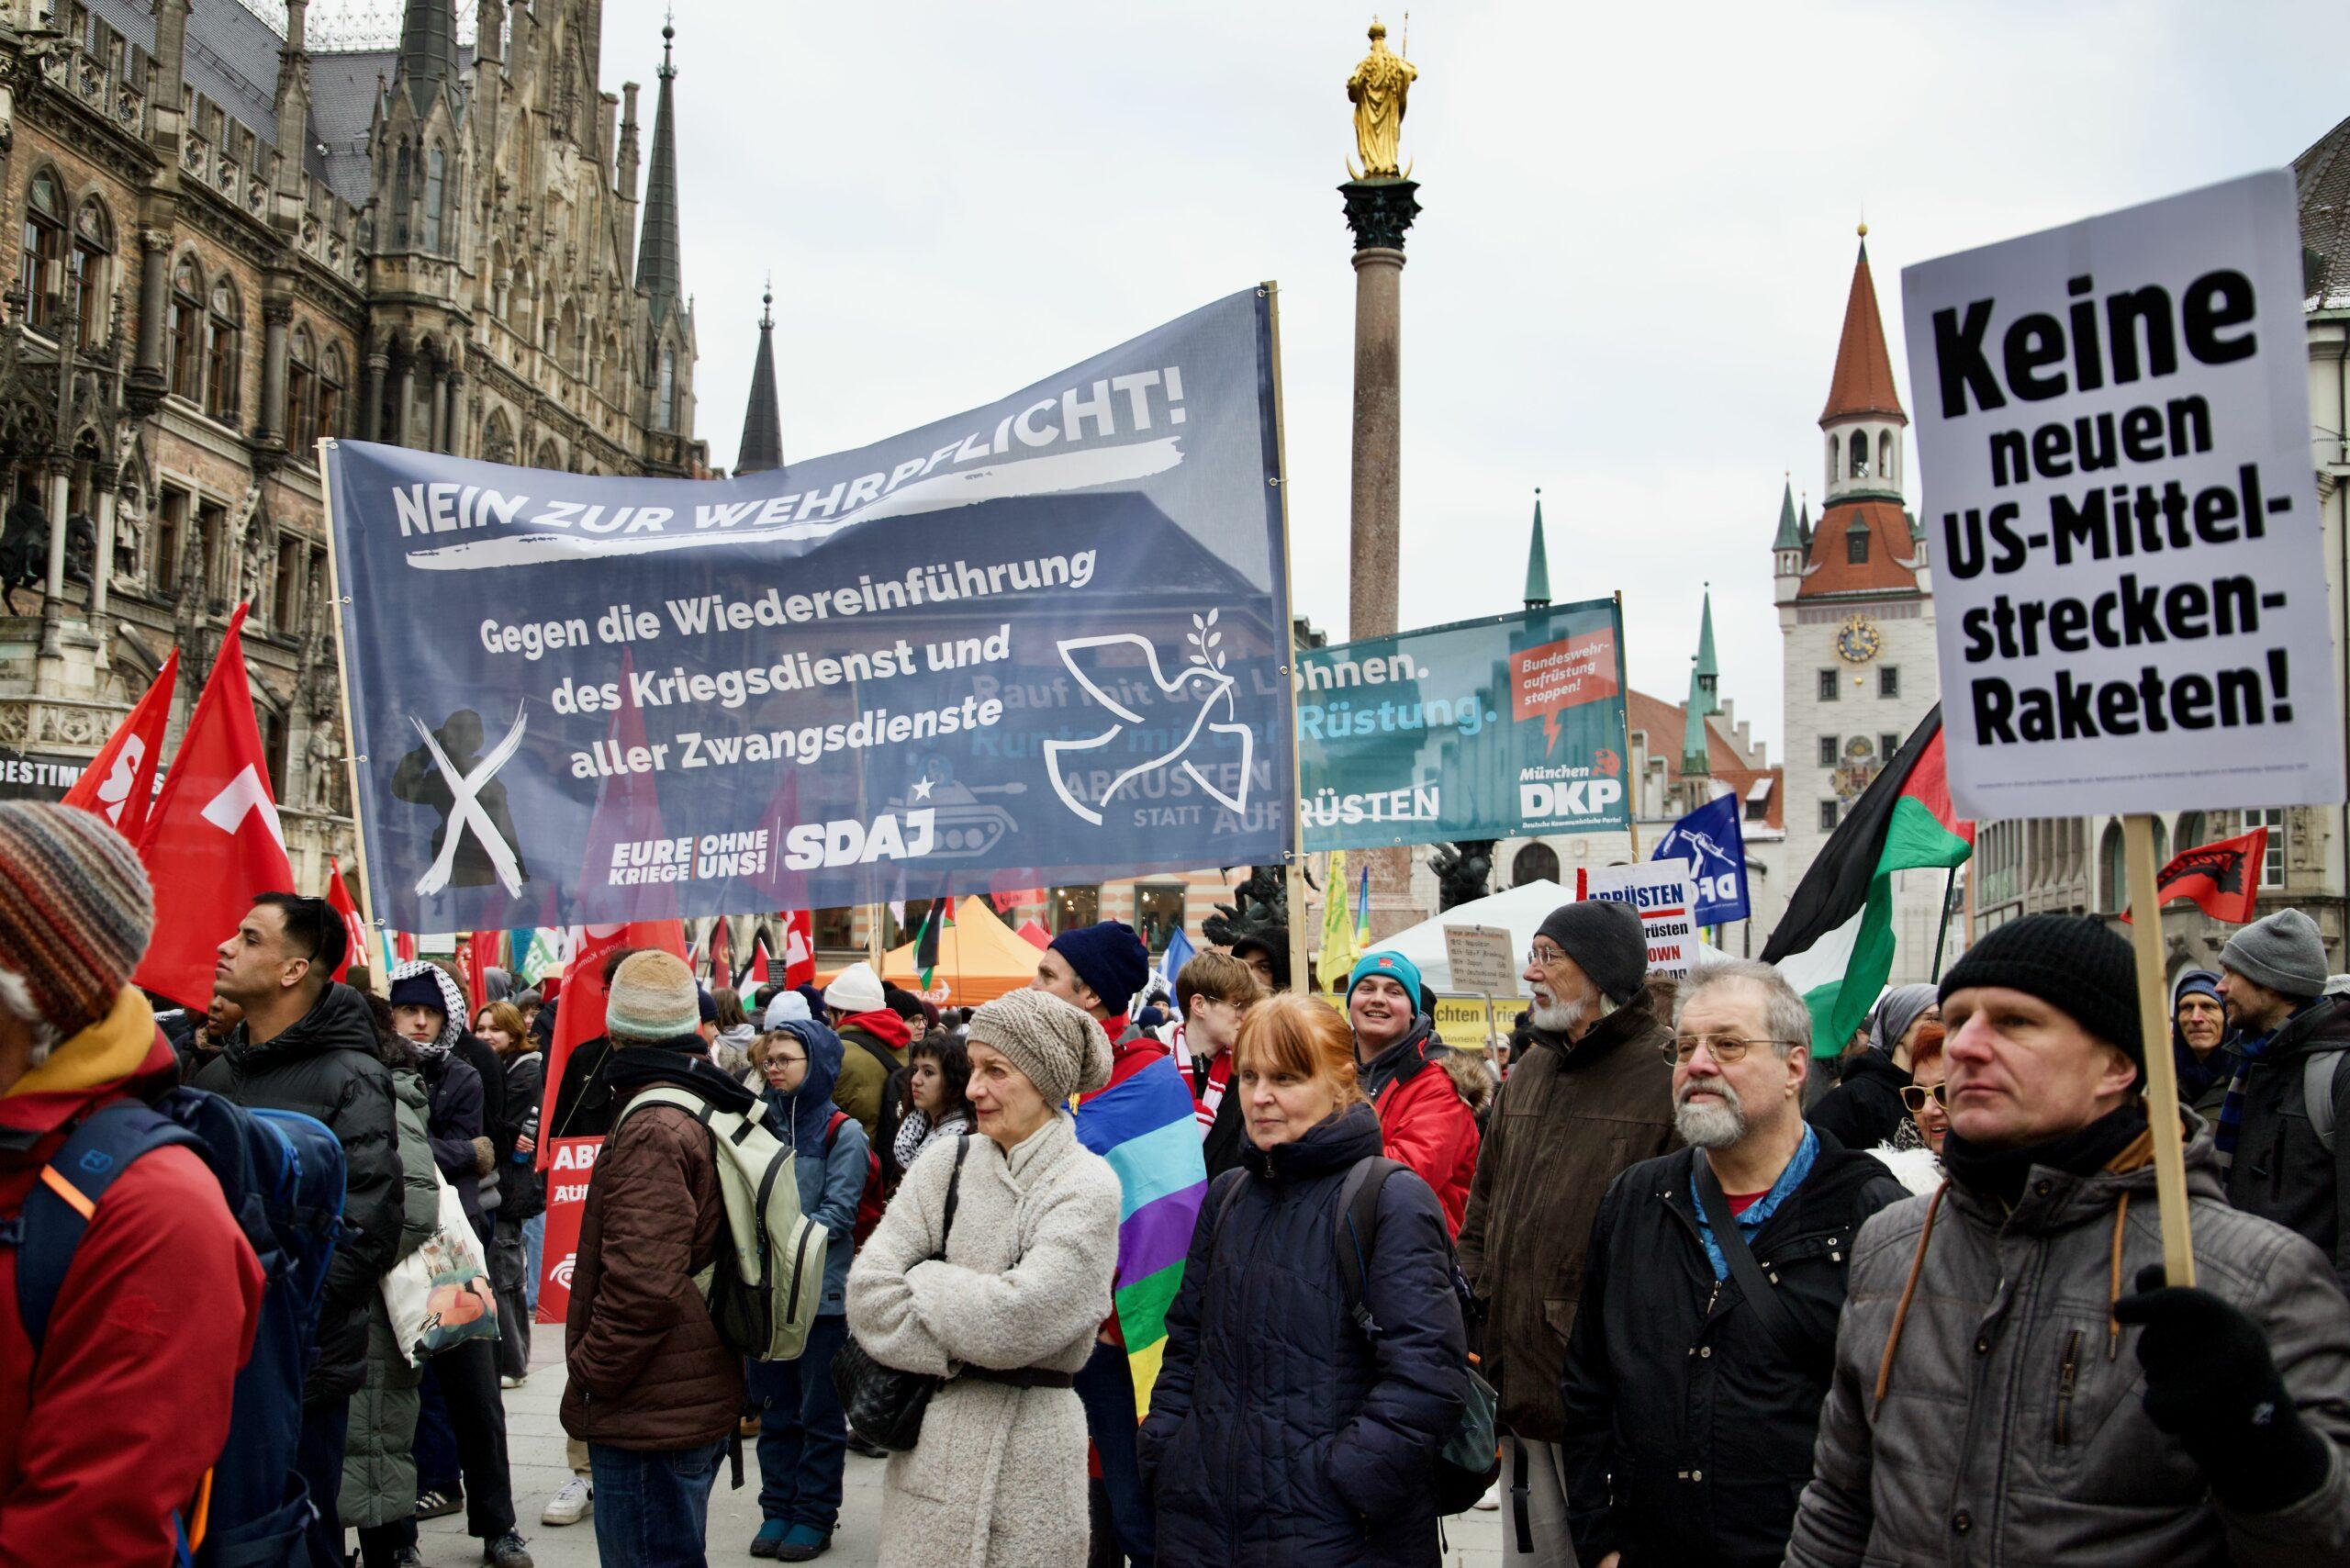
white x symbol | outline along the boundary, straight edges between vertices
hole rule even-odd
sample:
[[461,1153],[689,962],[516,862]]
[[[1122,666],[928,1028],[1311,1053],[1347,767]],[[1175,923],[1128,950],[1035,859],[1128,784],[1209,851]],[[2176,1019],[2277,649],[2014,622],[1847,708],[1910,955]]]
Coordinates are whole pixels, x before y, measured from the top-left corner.
[[435,736],[423,722],[411,714],[411,722],[422,737],[443,779],[451,786],[453,801],[440,856],[415,886],[420,896],[433,896],[446,888],[451,880],[455,856],[464,830],[470,827],[482,845],[509,897],[520,897],[522,879],[515,853],[503,840],[479,802],[478,794],[517,749],[525,729],[523,708],[519,706],[516,717],[506,736],[461,779]]

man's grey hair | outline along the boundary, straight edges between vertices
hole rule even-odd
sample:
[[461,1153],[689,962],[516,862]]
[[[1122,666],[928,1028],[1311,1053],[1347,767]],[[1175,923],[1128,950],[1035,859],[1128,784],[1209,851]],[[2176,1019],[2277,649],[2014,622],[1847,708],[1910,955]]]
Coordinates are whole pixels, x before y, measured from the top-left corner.
[[28,1068],[38,1067],[44,1062],[62,1038],[58,1027],[41,1014],[23,975],[0,968],[0,1006],[27,1028],[32,1042]]
[[1763,993],[1763,1023],[1771,1038],[1784,1043],[1774,1047],[1783,1059],[1799,1047],[1808,1053],[1811,1038],[1811,1017],[1804,1002],[1775,967],[1753,960],[1731,959],[1695,968],[1680,980],[1673,1016],[1677,1029],[1683,1013],[1692,1002],[1722,984],[1741,980],[1760,987]]

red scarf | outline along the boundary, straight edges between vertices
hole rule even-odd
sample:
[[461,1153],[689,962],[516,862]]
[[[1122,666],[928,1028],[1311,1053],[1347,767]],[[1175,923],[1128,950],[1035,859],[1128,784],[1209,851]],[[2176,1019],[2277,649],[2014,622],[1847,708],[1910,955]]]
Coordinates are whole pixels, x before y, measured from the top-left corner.
[[1196,1060],[1188,1049],[1185,1025],[1178,1023],[1172,1049],[1178,1065],[1184,1076],[1186,1086],[1192,1089],[1196,1117],[1203,1138],[1214,1124],[1217,1111],[1229,1085],[1232,1052],[1228,1049],[1216,1056],[1209,1065],[1203,1085],[1196,1071]]

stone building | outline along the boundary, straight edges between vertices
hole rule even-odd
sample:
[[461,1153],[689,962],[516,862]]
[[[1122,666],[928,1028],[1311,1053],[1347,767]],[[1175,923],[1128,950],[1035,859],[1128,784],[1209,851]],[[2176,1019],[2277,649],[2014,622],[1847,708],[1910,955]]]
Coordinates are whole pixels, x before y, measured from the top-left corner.
[[0,461],[6,471],[0,568],[0,745],[68,766],[92,755],[174,644],[183,651],[175,727],[195,700],[236,602],[252,602],[244,643],[272,781],[300,887],[318,890],[330,851],[350,859],[352,840],[317,441],[345,436],[589,474],[706,475],[706,449],[694,436],[695,322],[681,268],[672,55],[665,28],[648,172],[641,170],[637,84],[601,93],[599,0],[476,0],[462,25],[455,0],[405,0],[397,35],[313,37],[304,0],[0,0],[0,195],[20,243],[0,273]]

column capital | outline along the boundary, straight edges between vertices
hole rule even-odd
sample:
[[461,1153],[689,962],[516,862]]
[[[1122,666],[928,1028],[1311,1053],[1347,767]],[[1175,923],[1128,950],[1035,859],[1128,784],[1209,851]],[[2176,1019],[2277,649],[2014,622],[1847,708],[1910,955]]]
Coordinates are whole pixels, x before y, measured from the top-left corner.
[[151,253],[162,253],[169,252],[173,246],[173,235],[170,230],[151,228],[142,228],[140,232],[140,241],[142,250]]
[[1405,235],[1421,209],[1416,198],[1416,183],[1407,179],[1385,178],[1348,182],[1337,187],[1344,199],[1348,224],[1355,235],[1357,251],[1378,249],[1403,251]]
[[290,321],[293,312],[293,301],[290,296],[265,296],[262,301],[262,313],[265,324],[283,325]]

